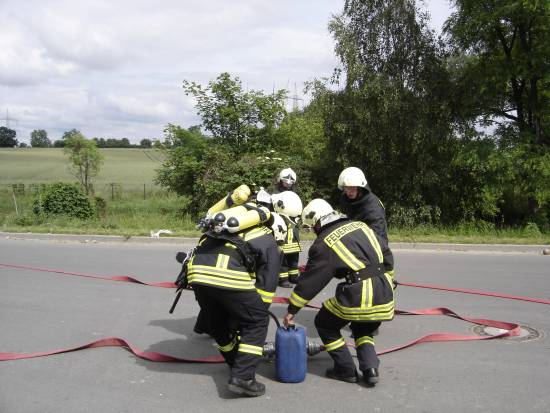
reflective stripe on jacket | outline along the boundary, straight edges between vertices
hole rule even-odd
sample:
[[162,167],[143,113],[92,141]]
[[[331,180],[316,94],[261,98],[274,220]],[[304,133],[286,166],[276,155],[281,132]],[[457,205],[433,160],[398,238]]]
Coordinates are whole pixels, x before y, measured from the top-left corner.
[[295,314],[321,291],[334,277],[343,278],[352,274],[358,274],[356,282],[344,282],[339,284],[334,297],[324,302],[325,308],[340,318],[355,321],[387,321],[392,319],[394,314],[394,305],[393,286],[390,278],[384,272],[393,270],[393,257],[385,241],[378,238],[371,228],[362,222],[349,220],[345,218],[324,226],[310,249],[306,268],[290,297],[289,312]]
[[279,251],[271,230],[263,226],[258,226],[239,234],[249,245],[255,263],[256,272],[248,272],[240,251],[226,239],[217,239],[203,235],[196,250],[195,255],[188,265],[188,279],[190,285],[196,284],[207,285],[225,289],[242,290],[256,290],[264,302],[271,303],[277,286],[280,258]]

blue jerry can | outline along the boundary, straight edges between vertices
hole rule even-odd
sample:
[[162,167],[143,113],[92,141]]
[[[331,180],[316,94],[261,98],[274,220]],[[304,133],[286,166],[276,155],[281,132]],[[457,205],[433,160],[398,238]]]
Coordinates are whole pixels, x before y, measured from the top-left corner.
[[307,350],[305,329],[302,327],[294,327],[292,326],[287,329],[283,327],[279,327],[276,332],[275,342],[276,362],[276,368],[278,380],[282,382],[291,383],[297,383],[305,380],[307,368]]

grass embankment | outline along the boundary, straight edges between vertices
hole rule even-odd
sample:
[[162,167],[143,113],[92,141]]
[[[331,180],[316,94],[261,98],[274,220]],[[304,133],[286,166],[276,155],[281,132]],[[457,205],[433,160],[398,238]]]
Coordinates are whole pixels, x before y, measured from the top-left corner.
[[[105,159],[99,175],[94,181],[95,193],[106,200],[107,207],[104,215],[87,221],[82,221],[65,217],[54,217],[39,219],[33,215],[32,206],[37,184],[61,181],[74,181],[67,168],[67,161],[60,148],[33,149],[0,149],[0,231],[17,232],[88,234],[134,236],[148,236],[152,230],[169,229],[173,231],[173,236],[198,236],[194,221],[186,214],[187,199],[168,193],[153,185],[155,171],[161,164],[164,155],[157,150],[129,149],[100,149]],[[550,234],[542,234],[529,228],[499,230],[492,228],[480,228],[470,223],[458,226],[443,228],[427,226],[405,229],[390,228],[390,238],[392,242],[476,243],[527,244],[550,245]],[[303,232],[302,239],[314,239],[313,233]],[[14,192],[12,184],[20,184]]]
[[[151,230],[170,229],[174,236],[187,237],[195,237],[200,235],[195,228],[196,222],[186,214],[185,209],[188,199],[160,191],[149,193],[144,200],[141,193],[128,192],[113,200],[107,198],[107,209],[104,216],[85,221],[64,217],[53,217],[40,221],[32,212],[33,195],[17,196],[18,214],[16,214],[12,191],[0,189],[0,231],[14,232],[60,233],[134,236],[148,236]],[[419,242],[483,244],[489,243],[504,244],[530,244],[545,245],[550,244],[550,234],[533,233],[525,229],[480,229],[467,225],[446,228],[440,228],[424,226],[411,229],[400,229],[390,228],[390,238],[392,242]],[[306,240],[315,238],[313,233],[304,231],[301,238]]]

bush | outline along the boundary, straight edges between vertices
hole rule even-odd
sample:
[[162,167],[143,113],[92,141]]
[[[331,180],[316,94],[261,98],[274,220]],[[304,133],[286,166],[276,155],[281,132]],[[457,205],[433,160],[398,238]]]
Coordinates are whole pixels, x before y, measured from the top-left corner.
[[441,211],[437,206],[423,205],[414,208],[412,207],[405,207],[398,205],[394,205],[389,208],[387,212],[388,225],[395,228],[409,229],[420,225],[429,226],[434,226],[440,224]]
[[523,234],[529,236],[540,236],[541,232],[537,224],[533,222],[528,222],[523,229]]
[[99,196],[95,196],[94,199],[94,203],[96,212],[98,217],[103,218],[106,216],[107,208],[107,203],[105,199]]
[[33,211],[37,216],[48,215],[59,215],[61,214],[81,219],[87,219],[93,217],[94,213],[94,209],[89,200],[77,185],[60,182],[47,186],[45,190],[40,192],[35,199],[33,205]]

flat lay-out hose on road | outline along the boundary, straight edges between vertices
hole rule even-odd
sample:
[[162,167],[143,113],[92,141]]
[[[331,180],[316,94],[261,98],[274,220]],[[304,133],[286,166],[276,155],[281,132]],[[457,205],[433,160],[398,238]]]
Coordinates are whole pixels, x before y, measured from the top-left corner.
[[[520,326],[515,323],[493,320],[464,317],[447,308],[440,307],[408,311],[396,310],[397,315],[413,316],[418,315],[442,315],[454,317],[475,324],[496,328],[503,331],[499,334],[487,336],[465,335],[450,333],[435,333],[424,336],[407,343],[377,352],[380,354],[384,354],[406,348],[416,344],[431,342],[484,340],[515,336],[520,335]],[[40,357],[99,347],[122,347],[138,357],[149,361],[162,362],[209,363],[224,363],[223,357],[219,355],[200,358],[182,358],[156,352],[146,352],[139,350],[123,339],[114,337],[100,339],[90,343],[75,347],[45,352],[24,353],[0,352],[0,361],[14,360]],[[165,288],[176,288],[175,284],[171,282],[143,282],[131,276],[102,276],[22,265],[0,263],[0,267],[21,270],[29,270],[113,281],[135,283],[143,285]],[[486,296],[531,302],[550,305],[550,300],[479,291],[409,283],[397,282],[398,285]],[[286,304],[289,300],[284,297],[275,297],[272,303]],[[311,308],[319,308],[318,306],[307,305]]]

